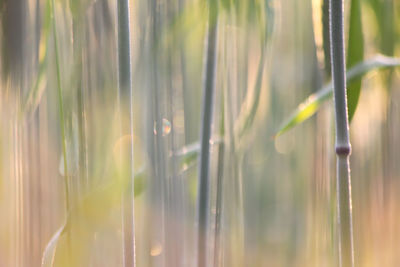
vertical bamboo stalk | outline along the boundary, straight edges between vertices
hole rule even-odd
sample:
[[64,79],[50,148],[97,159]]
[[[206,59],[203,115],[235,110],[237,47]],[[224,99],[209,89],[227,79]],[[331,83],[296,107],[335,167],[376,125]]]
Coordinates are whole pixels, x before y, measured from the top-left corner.
[[344,39],[344,4],[343,0],[330,0],[330,28],[331,50],[331,64],[334,89],[334,95],[336,122],[336,143],[337,165],[337,190],[339,234],[339,262],[341,267],[350,267],[354,266],[354,258],[352,224],[351,184],[349,156],[351,152],[351,148],[349,134],[349,128],[347,108],[345,64]]
[[[131,72],[130,38],[130,27],[129,4],[129,0],[118,0],[117,4],[118,18],[118,82],[119,98],[125,92],[129,92],[130,122],[130,132],[131,138],[133,138],[133,102]],[[134,180],[133,147],[133,139],[132,139],[131,144],[130,163],[131,167],[130,174],[130,180],[127,190],[124,189],[122,199],[123,203],[122,207],[123,217],[123,237],[124,241],[123,246],[123,266],[128,267],[135,266],[135,243],[134,220]]]
[[218,6],[217,1],[209,1],[208,39],[206,51],[206,59],[204,72],[205,74],[203,88],[202,116],[201,137],[201,152],[199,164],[198,207],[198,263],[198,267],[202,267],[207,266],[208,229],[209,213],[210,181],[210,142],[212,131],[215,88],[217,48],[217,18]]

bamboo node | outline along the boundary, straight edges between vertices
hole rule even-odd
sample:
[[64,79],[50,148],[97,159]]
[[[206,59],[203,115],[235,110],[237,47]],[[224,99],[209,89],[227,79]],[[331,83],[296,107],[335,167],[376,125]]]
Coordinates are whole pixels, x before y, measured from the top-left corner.
[[351,146],[349,145],[337,145],[335,148],[336,154],[339,155],[344,155],[346,156],[351,154]]

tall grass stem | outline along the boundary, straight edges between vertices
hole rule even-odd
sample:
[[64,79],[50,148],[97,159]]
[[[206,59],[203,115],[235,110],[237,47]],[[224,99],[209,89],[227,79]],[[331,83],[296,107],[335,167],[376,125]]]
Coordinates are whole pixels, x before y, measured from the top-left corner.
[[218,6],[217,1],[209,1],[208,39],[207,41],[206,56],[204,75],[202,111],[201,140],[201,152],[199,164],[198,207],[198,263],[198,267],[203,267],[207,266],[208,229],[209,213],[210,209],[209,205],[210,189],[210,143],[212,131],[215,91],[217,48],[217,33],[218,29],[217,20],[217,10]]
[[70,199],[69,192],[68,169],[67,159],[66,144],[65,122],[63,102],[62,89],[61,75],[60,64],[59,53],[57,33],[56,27],[55,12],[55,5],[54,0],[52,0],[52,18],[53,26],[54,44],[55,52],[57,83],[57,92],[58,96],[59,114],[60,126],[62,142],[63,163],[64,167],[64,179],[65,195],[65,199],[66,211],[69,212],[69,203]]
[[[69,177],[67,157],[67,150],[65,126],[65,120],[63,102],[63,93],[61,77],[61,67],[59,55],[59,51],[57,33],[57,26],[55,16],[55,1],[51,0],[51,10],[52,14],[51,19],[52,20],[55,55],[57,86],[58,101],[59,111],[59,119],[61,134],[62,150],[64,170],[64,180],[65,202],[66,215],[68,219],[70,211],[70,200],[69,183]],[[72,256],[71,235],[71,230],[69,227],[67,230],[67,245],[68,253],[70,257]]]
[[347,105],[346,88],[346,74],[345,61],[344,38],[344,4],[343,0],[330,0],[330,28],[331,50],[331,62],[332,76],[334,88],[335,115],[336,123],[336,143],[337,165],[337,197],[339,233],[339,261],[341,267],[354,267],[354,262],[353,236],[352,229],[352,215],[351,192],[351,183],[349,158],[351,151]]
[[123,237],[124,241],[123,246],[123,263],[124,267],[130,267],[135,266],[135,242],[134,219],[134,180],[133,147],[133,98],[131,74],[131,64],[130,41],[130,31],[129,0],[118,0],[117,4],[118,38],[118,83],[119,97],[121,97],[124,92],[129,92],[130,124],[131,147],[130,148],[130,180],[127,190],[123,191],[122,201],[123,223]]

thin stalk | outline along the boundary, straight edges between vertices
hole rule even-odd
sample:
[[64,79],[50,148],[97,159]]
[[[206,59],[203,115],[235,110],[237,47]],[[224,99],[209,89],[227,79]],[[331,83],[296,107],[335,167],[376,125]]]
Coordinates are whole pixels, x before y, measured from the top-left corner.
[[207,236],[208,232],[209,210],[210,182],[210,141],[212,132],[214,100],[215,92],[216,69],[217,36],[217,18],[218,20],[217,11],[218,6],[217,1],[209,1],[208,39],[206,53],[206,61],[204,73],[205,73],[203,90],[202,123],[200,137],[201,135],[201,151],[199,164],[198,209],[198,256],[198,267],[202,267],[207,266],[207,254],[208,240]]
[[344,44],[344,4],[343,0],[330,0],[330,28],[331,50],[331,64],[334,89],[334,93],[336,128],[336,140],[337,168],[337,188],[339,236],[339,263],[341,267],[350,267],[354,266],[353,235],[352,226],[351,182],[350,173],[350,167],[349,158],[351,151],[347,108],[346,87],[345,57]]
[[57,82],[59,111],[60,127],[61,131],[62,145],[63,160],[64,168],[64,186],[65,184],[66,210],[68,213],[69,209],[69,197],[68,176],[68,166],[67,162],[66,143],[65,125],[64,114],[63,102],[62,91],[61,78],[60,61],[59,56],[58,41],[56,28],[55,13],[55,5],[54,0],[52,0],[52,13],[53,30],[55,51],[56,67]]
[[[381,141],[382,145],[382,158],[383,190],[383,200],[385,205],[390,197],[390,190],[393,180],[393,162],[390,158],[396,158],[391,155],[393,150],[392,148],[391,135],[393,107],[394,99],[392,96],[392,83],[393,71],[391,70],[384,77],[384,83],[387,89],[386,105],[384,111],[386,115],[384,123],[382,127]],[[382,53],[389,56],[394,56],[395,32],[394,12],[395,10],[393,0],[385,0],[382,4],[382,14],[384,14],[384,18],[380,20],[381,41],[380,46]]]
[[323,0],[322,7],[322,28],[323,42],[324,60],[325,80],[329,80],[329,78],[331,74],[331,62],[330,45],[329,14],[329,1],[331,0]]
[[[173,48],[169,46],[167,49],[168,54],[166,62],[168,76],[167,89],[168,100],[167,105],[167,113],[170,119],[171,127],[167,146],[172,153],[169,159],[169,163],[170,167],[168,171],[170,178],[166,180],[167,188],[169,188],[168,194],[169,204],[168,210],[169,214],[167,222],[167,229],[166,244],[171,244],[166,246],[165,255],[166,253],[166,265],[179,267],[183,265],[184,251],[184,232],[181,228],[182,224],[171,218],[171,215],[181,220],[184,218],[184,204],[185,200],[183,179],[178,174],[178,163],[176,155],[177,141],[177,135],[175,131],[174,115],[175,111],[174,107],[176,103],[174,95],[175,91],[173,78],[175,74],[173,54]],[[169,24],[177,14],[177,10],[174,4],[174,0],[167,1],[166,16],[166,20]],[[177,47],[180,52],[178,42],[177,44],[174,39],[172,42],[173,47]]]
[[[215,222],[214,245],[214,267],[219,266],[220,258],[220,239],[221,219],[222,205],[223,181],[224,159],[225,148],[223,140],[219,145],[218,150],[218,161],[217,159],[218,165],[217,175],[216,196],[216,209]],[[222,101],[221,109],[222,111],[220,125],[220,134],[223,139],[224,135],[224,108],[223,101],[224,97],[222,97]]]
[[72,31],[73,36],[74,66],[75,71],[74,75],[77,105],[78,117],[79,149],[79,177],[80,181],[78,186],[82,186],[85,192],[86,190],[87,192],[89,183],[88,178],[88,172],[87,168],[88,164],[87,153],[87,140],[86,129],[85,106],[85,96],[83,80],[83,57],[84,49],[82,48],[83,40],[83,29],[81,29],[82,23],[83,21],[81,15],[78,19],[74,18],[72,22],[73,32]]
[[[189,92],[186,66],[185,45],[185,39],[181,39],[178,43],[179,68],[181,75],[181,85],[182,99],[184,118],[184,139],[183,144],[187,144],[191,136],[189,131],[190,129],[190,109],[188,92]],[[187,262],[189,253],[189,249],[187,249],[187,244],[188,228],[185,223],[182,227],[182,232],[183,236],[182,238],[181,253],[182,257],[181,262]],[[183,200],[180,206],[183,213],[181,218],[186,218],[186,214],[188,209],[188,206],[186,198],[186,190],[187,184],[184,178],[180,184],[181,187]],[[178,14],[182,13],[184,9],[184,0],[178,0]],[[178,165],[180,169],[180,161],[178,158]],[[182,177],[186,177],[186,175],[182,175]],[[179,175],[179,176],[181,172],[179,169]],[[174,151],[175,154],[177,151]],[[174,158],[177,159],[177,157]]]
[[[88,168],[87,143],[86,123],[85,110],[85,101],[84,88],[82,82],[82,78],[80,75],[80,79],[78,85],[77,91],[78,113],[79,148],[79,165],[80,179],[81,179],[80,183],[84,185],[85,192],[88,188],[89,184],[88,174]],[[82,61],[82,57],[78,60]],[[83,62],[80,62],[80,67]]]
[[[118,0],[117,5],[118,15],[118,82],[119,98],[125,92],[129,92],[130,122],[130,133],[132,139],[133,137],[133,98],[131,74],[130,38],[130,27],[129,4],[129,0]],[[131,144],[130,163],[131,167],[130,174],[130,181],[128,190],[124,190],[122,198],[123,204],[122,213],[123,211],[123,236],[124,240],[123,247],[123,266],[128,267],[135,266],[135,243],[134,220],[134,175],[133,152],[133,138]]]
[[[152,109],[153,121],[155,122],[154,147],[153,153],[154,157],[155,174],[152,189],[151,195],[153,195],[152,204],[153,204],[151,214],[152,218],[152,222],[158,222],[151,225],[152,233],[151,243],[155,241],[160,242],[162,247],[166,246],[169,237],[168,228],[168,221],[169,193],[167,167],[168,159],[166,152],[166,144],[163,135],[163,119],[166,106],[163,100],[165,96],[165,88],[161,68],[163,61],[160,55],[159,37],[161,33],[162,24],[164,20],[164,13],[160,5],[158,0],[149,1],[151,22],[150,37],[150,83],[152,95]],[[151,257],[150,264],[153,266],[158,266],[162,267],[167,265],[167,255],[170,251],[166,248],[160,257]]]
[[[63,102],[61,76],[59,52],[57,33],[56,25],[55,12],[55,1],[53,0],[51,1],[52,9],[51,7],[52,16],[51,16],[53,27],[54,43],[56,66],[57,83],[58,95],[59,115],[61,135],[63,159],[64,171],[64,179],[65,201],[65,207],[67,216],[69,215],[70,209],[69,178],[67,159],[66,144],[65,122]],[[67,230],[67,239],[69,255],[71,252],[71,238],[70,227]]]

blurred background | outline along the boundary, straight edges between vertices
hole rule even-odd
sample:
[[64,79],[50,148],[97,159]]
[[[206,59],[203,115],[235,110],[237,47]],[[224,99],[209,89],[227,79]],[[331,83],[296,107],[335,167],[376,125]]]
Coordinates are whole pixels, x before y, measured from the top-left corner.
[[[136,266],[196,266],[196,245],[198,162],[202,101],[209,9],[206,0],[130,0],[133,102],[128,101],[130,92],[118,89],[117,34],[117,0],[55,0],[53,6],[51,0],[0,0],[0,43],[1,49],[0,78],[0,267],[69,266],[123,266],[123,208],[121,196],[129,187],[130,166],[129,153],[132,141],[134,150]],[[209,246],[209,266],[338,266],[333,100],[326,102],[312,118],[274,139],[280,126],[300,103],[330,80],[329,59],[326,55],[327,0],[220,0],[217,14],[216,79],[211,152],[211,187],[208,236]],[[352,154],[351,159],[353,219],[356,266],[400,266],[400,137],[400,77],[396,68],[369,72],[363,79],[359,104],[351,124]],[[362,26],[363,52],[365,60],[378,53],[393,56],[399,55],[400,0],[359,0]],[[345,1],[347,35],[351,1]],[[133,136],[129,131],[131,103],[133,110]]]

